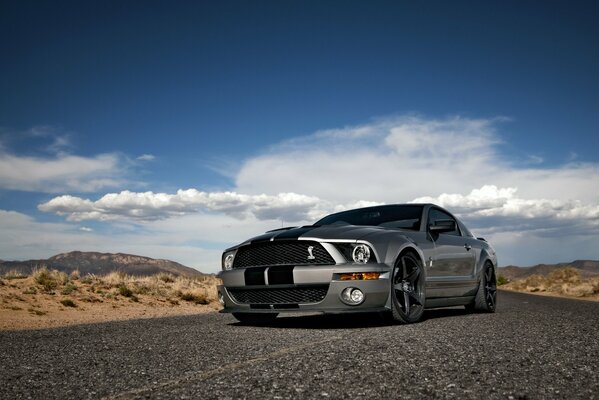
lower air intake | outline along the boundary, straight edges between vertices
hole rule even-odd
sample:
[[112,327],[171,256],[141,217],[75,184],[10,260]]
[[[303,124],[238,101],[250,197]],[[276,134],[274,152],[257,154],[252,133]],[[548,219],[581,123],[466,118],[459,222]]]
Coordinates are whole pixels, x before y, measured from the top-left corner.
[[227,289],[232,298],[239,304],[303,304],[318,303],[324,299],[328,291],[328,284],[323,286],[307,287],[283,288],[246,289],[232,288]]

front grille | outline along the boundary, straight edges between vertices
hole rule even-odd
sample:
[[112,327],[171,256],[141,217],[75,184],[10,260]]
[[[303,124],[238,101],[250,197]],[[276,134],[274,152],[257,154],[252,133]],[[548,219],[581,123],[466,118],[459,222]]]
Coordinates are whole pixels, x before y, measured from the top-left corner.
[[328,291],[328,285],[320,285],[322,286],[305,287],[285,288],[273,289],[269,288],[259,289],[247,289],[233,288],[227,289],[229,293],[235,301],[240,304],[298,304],[317,303],[323,300]]
[[332,265],[336,262],[320,243],[311,241],[276,242],[275,241],[249,245],[240,248],[237,252],[234,259],[233,268],[240,268],[254,266],[295,265]]

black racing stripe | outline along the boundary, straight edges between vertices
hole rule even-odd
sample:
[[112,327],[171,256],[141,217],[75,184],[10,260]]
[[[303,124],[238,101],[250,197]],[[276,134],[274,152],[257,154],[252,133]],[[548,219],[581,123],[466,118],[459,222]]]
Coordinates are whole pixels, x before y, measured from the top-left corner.
[[293,273],[294,266],[274,266],[269,268],[267,273],[268,275],[268,285],[289,284],[294,284]]
[[274,240],[285,240],[296,239],[300,237],[317,228],[318,227],[310,226],[304,226],[306,227],[302,227],[293,229],[286,231],[280,233],[274,237]]
[[245,269],[244,276],[246,286],[261,285],[266,285],[264,272],[267,267],[254,267]]

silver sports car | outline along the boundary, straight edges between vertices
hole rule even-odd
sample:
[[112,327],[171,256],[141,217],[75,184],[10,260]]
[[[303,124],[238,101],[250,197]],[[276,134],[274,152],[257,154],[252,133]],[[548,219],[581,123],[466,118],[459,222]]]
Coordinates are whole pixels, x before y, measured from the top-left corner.
[[494,249],[483,238],[475,238],[460,220],[441,207],[431,204],[401,204],[379,206],[350,210],[326,216],[313,225],[273,230],[226,250],[222,256],[222,270],[219,275],[224,285],[218,286],[219,298],[224,307],[222,312],[232,313],[235,318],[244,323],[259,324],[273,320],[281,312],[314,311],[331,313],[348,312],[382,312],[396,322],[409,323],[418,321],[426,308],[464,305],[468,310],[480,312],[494,312],[496,307],[496,273],[497,259]]

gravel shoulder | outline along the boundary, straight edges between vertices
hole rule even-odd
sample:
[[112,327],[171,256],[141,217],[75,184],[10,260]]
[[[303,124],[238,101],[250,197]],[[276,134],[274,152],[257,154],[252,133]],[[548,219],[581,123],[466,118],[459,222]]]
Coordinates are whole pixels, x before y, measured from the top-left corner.
[[229,315],[214,313],[198,315],[94,324],[52,329],[0,332],[0,398],[108,398],[201,398],[205,399],[268,398],[455,398],[539,399],[564,398],[596,399],[599,395],[599,334],[599,304],[500,291],[498,312],[494,314],[469,314],[459,308],[427,311],[421,323],[410,325],[387,325],[374,315],[332,315],[284,316],[268,327],[241,326]]

